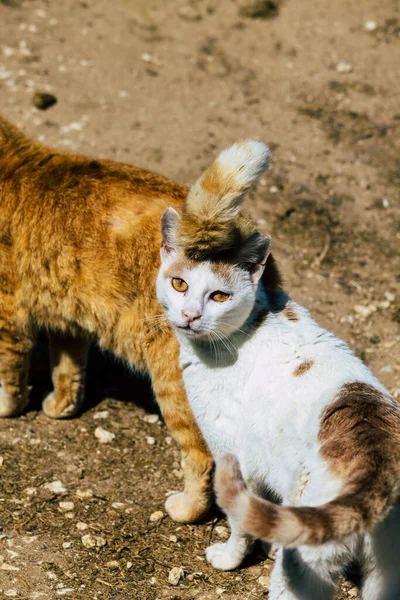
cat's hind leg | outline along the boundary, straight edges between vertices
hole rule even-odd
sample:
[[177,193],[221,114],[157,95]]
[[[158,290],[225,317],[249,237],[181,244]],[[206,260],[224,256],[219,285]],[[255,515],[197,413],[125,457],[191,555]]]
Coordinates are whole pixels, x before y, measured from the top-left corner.
[[319,547],[280,548],[275,558],[275,564],[270,579],[269,600],[332,600],[335,595],[338,580],[341,574],[349,549],[341,544],[331,544]]
[[399,565],[400,553],[400,504],[397,504],[386,517],[382,522],[377,525],[371,533],[365,537],[364,558],[362,565],[363,571],[363,579],[361,591],[362,600],[398,600],[400,597],[400,569]]
[[84,395],[85,374],[89,342],[85,337],[75,337],[66,334],[52,333],[49,333],[50,356],[54,390],[45,399],[43,403],[43,409],[46,415],[52,418],[59,419],[72,417],[77,413],[82,404]]

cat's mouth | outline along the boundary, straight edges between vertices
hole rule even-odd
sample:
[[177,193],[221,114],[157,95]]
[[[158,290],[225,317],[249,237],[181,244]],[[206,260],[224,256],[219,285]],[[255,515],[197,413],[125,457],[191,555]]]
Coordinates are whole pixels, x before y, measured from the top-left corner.
[[205,332],[204,331],[196,329],[194,329],[189,323],[187,324],[175,324],[175,327],[180,330],[185,332],[186,335],[193,336],[200,335]]

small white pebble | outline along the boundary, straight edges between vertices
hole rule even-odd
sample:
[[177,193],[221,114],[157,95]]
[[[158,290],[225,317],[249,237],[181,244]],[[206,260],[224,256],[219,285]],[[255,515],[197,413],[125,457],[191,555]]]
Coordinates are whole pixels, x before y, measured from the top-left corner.
[[105,546],[107,542],[106,541],[103,537],[99,536],[96,536],[95,538],[97,547],[101,547]]
[[151,585],[155,585],[157,582],[156,578],[153,576],[152,578],[151,576],[150,583]]
[[78,489],[76,492],[76,496],[82,499],[89,498],[93,496],[93,491],[90,489],[86,490],[82,490]]
[[390,204],[389,203],[388,199],[384,198],[383,200],[382,198],[382,204],[384,208],[388,208]]
[[62,546],[64,549],[68,549],[72,547],[72,542],[64,542],[62,545]]
[[279,191],[278,187],[276,186],[271,186],[269,189],[270,193],[275,194]]
[[385,310],[390,307],[390,302],[387,300],[385,300],[378,303],[378,308]]
[[171,585],[176,586],[183,577],[184,576],[184,572],[182,568],[180,567],[173,567],[170,571],[168,577],[168,581]]
[[156,511],[150,515],[149,520],[150,522],[155,523],[160,521],[163,519],[164,515],[162,511]]
[[85,530],[89,527],[88,526],[87,524],[82,522],[78,522],[76,525],[77,529],[81,531]]
[[146,440],[147,444],[152,445],[150,446],[155,445],[155,441],[156,441],[154,437],[148,436],[147,435]]
[[366,306],[362,305],[355,305],[354,308],[355,312],[362,317],[365,318],[369,317],[372,313],[376,311],[376,307],[373,305]]
[[153,62],[153,58],[151,54],[147,53],[142,53],[140,57],[144,62],[148,62],[149,63]]
[[109,416],[109,411],[107,410],[104,410],[94,413],[93,418],[96,419],[107,419]]
[[372,32],[376,30],[377,28],[377,24],[376,22],[372,20],[369,20],[364,23],[364,29],[369,32]]
[[227,591],[223,588],[217,588],[216,591],[217,595],[221,595]]
[[131,569],[133,565],[133,563],[129,561],[126,563],[126,568],[129,569]]
[[118,568],[119,566],[119,562],[117,560],[113,560],[106,563],[106,566],[110,568]]
[[61,501],[60,503],[59,501],[59,505],[62,510],[68,511],[72,511],[74,508],[74,503],[69,501],[64,501],[66,502]]
[[73,519],[75,517],[75,513],[73,512],[65,512],[65,517],[69,519]]
[[0,457],[0,467],[2,467],[4,462],[4,458],[2,457]]
[[109,443],[113,440],[115,439],[115,434],[110,432],[106,430],[101,427],[97,427],[94,432],[95,436],[99,441],[101,443],[106,444],[104,443]]
[[384,295],[387,301],[392,302],[395,300],[395,294],[389,292],[385,292]]
[[46,573],[48,578],[51,580],[57,580],[57,575],[53,572],[50,571]]
[[260,576],[257,581],[258,581],[259,584],[265,587],[269,587],[270,583],[270,579],[268,575],[262,575],[264,576]]
[[0,570],[9,571],[19,571],[20,569],[18,567],[8,564],[4,562],[0,565]]
[[44,484],[44,487],[50,491],[56,494],[61,494],[67,492],[65,488],[60,480],[56,480],[58,481],[55,481]]
[[177,541],[177,536],[173,535],[170,535],[169,540],[170,541],[174,543],[178,542]]
[[170,436],[166,436],[165,438],[165,442],[167,445],[171,445],[173,440],[172,439]]
[[116,510],[124,508],[125,504],[121,502],[116,502],[112,503],[112,508],[116,509]]
[[144,421],[151,424],[157,423],[159,420],[159,416],[156,414],[149,414],[151,415],[146,415],[143,417],[143,421]]
[[89,534],[85,534],[87,535],[82,536],[81,540],[84,547],[88,548],[92,548],[96,547],[97,543],[96,544],[96,539],[93,535]]
[[336,71],[340,73],[350,73],[353,71],[353,67],[352,64],[347,61],[343,60],[341,60],[336,66]]
[[17,597],[18,593],[16,590],[12,589],[9,589],[4,591],[4,595],[8,597]]

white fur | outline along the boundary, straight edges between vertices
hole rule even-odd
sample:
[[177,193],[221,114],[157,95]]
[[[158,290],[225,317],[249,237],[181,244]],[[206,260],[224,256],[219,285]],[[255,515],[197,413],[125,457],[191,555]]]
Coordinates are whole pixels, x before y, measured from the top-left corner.
[[226,178],[234,177],[235,184],[239,187],[248,187],[255,183],[262,173],[268,168],[270,157],[270,153],[268,148],[263,142],[248,140],[235,144],[221,152],[217,159],[217,163]]
[[[255,300],[266,301],[263,291],[253,285],[249,274],[237,268],[230,286],[212,272],[207,262],[176,276],[184,279],[190,286],[185,294],[176,292],[164,274],[176,258],[174,254],[163,261],[157,284],[157,295],[176,331],[180,344],[184,382],[192,409],[216,461],[226,454],[234,454],[239,460],[243,475],[247,483],[266,484],[288,505],[318,506],[336,498],[341,491],[342,481],[334,477],[319,454],[318,437],[321,414],[332,401],[343,384],[356,381],[364,382],[387,394],[386,389],[360,360],[355,357],[346,344],[314,322],[307,310],[291,302],[300,320],[292,322],[282,313],[269,312],[263,323],[253,330],[247,329],[246,323]],[[379,531],[363,538],[355,534],[344,541],[319,547],[302,546],[295,549],[280,549],[271,580],[269,600],[328,600],[333,597],[341,568],[351,559],[362,555],[366,572],[370,572],[363,596],[364,600],[393,600],[400,597],[400,578],[396,573],[393,559],[377,565],[382,552],[376,548],[387,542],[389,528],[383,524]],[[230,518],[232,533],[228,542],[207,548],[207,558],[217,569],[231,569],[238,566],[249,548],[249,540]],[[197,303],[201,317],[192,325],[193,331],[179,329],[185,321],[181,311],[192,302]],[[217,306],[211,302],[208,295],[216,289],[232,293],[230,300]],[[315,361],[313,367],[298,378],[292,375],[296,368],[305,360]],[[400,539],[400,518],[397,514],[390,516],[393,535]],[[383,580],[393,580],[397,595],[388,595],[383,590]],[[206,338],[213,333],[224,337],[221,343],[209,343]]]

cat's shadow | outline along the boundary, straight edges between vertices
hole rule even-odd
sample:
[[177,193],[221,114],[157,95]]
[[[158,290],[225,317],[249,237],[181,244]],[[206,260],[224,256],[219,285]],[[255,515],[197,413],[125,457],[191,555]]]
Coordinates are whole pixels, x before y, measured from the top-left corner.
[[[101,351],[96,345],[92,344],[88,359],[84,402],[76,418],[98,405],[106,398],[128,403],[132,403],[148,412],[161,414],[154,397],[149,378],[128,368],[125,364],[110,353]],[[29,378],[30,392],[30,399],[28,411],[40,411],[44,398],[53,388],[51,377],[49,351],[46,333],[40,333],[35,343],[31,358]]]

